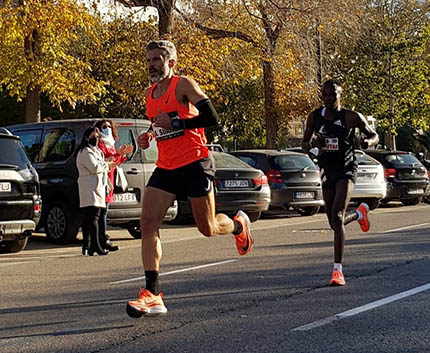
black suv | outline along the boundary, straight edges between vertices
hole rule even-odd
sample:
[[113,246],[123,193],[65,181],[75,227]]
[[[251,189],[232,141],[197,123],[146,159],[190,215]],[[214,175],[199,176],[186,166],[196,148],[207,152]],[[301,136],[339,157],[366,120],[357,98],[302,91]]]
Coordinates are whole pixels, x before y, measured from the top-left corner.
[[428,172],[421,162],[411,152],[384,150],[366,150],[365,153],[377,160],[383,165],[385,177],[387,182],[387,196],[381,201],[384,203],[394,200],[399,200],[405,205],[417,205],[428,191],[430,182],[429,184]]
[[324,204],[322,197],[322,187],[319,169],[308,156],[302,153],[288,151],[266,150],[241,150],[228,152],[257,169],[261,169],[266,174],[271,191],[271,201],[270,208],[275,209],[287,209],[292,208],[298,211],[302,215],[312,215],[318,212],[320,207]]
[[12,135],[6,128],[0,128],[0,235],[0,248],[9,252],[18,252],[24,249],[27,243],[28,238],[34,230],[39,220],[41,209],[41,199],[38,175],[28,159],[19,137]]
[[[29,124],[14,125],[8,127],[13,133],[19,136],[31,161],[39,174],[43,206],[39,228],[43,228],[48,238],[55,243],[67,243],[72,241],[76,238],[81,222],[80,215],[78,186],[77,182],[78,174],[76,163],[75,152],[87,127],[94,125],[100,119],[75,119],[73,120],[60,120]],[[139,149],[137,145],[137,136],[143,132],[147,131],[150,125],[149,120],[141,120],[117,118],[113,119],[117,125],[119,138],[116,146],[128,144],[133,146],[133,152],[127,156],[127,161],[122,165],[128,182],[128,189],[125,191],[114,189],[114,201],[110,204],[108,212],[108,224],[126,228],[133,237],[140,238],[140,219],[143,194],[146,184],[155,167],[155,162],[158,156],[155,141],[151,141],[151,147],[145,150]],[[168,211],[165,220],[172,220],[177,214],[177,202]]]

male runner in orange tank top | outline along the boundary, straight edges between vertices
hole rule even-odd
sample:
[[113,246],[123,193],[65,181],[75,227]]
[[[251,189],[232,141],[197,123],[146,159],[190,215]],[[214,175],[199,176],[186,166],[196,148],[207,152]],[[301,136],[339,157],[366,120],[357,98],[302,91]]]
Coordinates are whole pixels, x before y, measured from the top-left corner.
[[214,161],[207,148],[204,128],[216,125],[217,114],[211,102],[192,79],[182,76],[175,76],[173,71],[176,61],[176,48],[170,41],[160,40],[148,43],[146,53],[149,75],[153,85],[146,90],[147,102],[147,115],[152,124],[152,130],[138,136],[138,146],[143,149],[148,148],[151,140],[156,139],[159,154],[155,169],[145,189],[141,217],[142,255],[146,284],[145,289],[139,290],[139,299],[127,302],[127,313],[133,317],[162,315],[167,313],[159,288],[158,278],[159,274],[159,266],[162,254],[159,229],[168,208],[176,198],[180,199],[190,197],[193,215],[198,229],[204,236],[211,237],[217,235],[234,234],[237,250],[240,255],[248,254],[253,245],[253,239],[250,233],[248,216],[240,210],[233,220],[224,214],[216,214],[213,184],[215,173]]

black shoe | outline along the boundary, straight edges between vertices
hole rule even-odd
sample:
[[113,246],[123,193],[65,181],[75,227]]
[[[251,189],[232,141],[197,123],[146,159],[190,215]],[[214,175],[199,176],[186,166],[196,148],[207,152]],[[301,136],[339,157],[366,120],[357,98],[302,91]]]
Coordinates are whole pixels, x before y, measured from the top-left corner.
[[100,250],[102,249],[98,250],[90,249],[88,251],[88,256],[92,256],[96,253],[101,256],[104,255],[108,255],[109,251],[107,250]]
[[107,242],[105,246],[105,249],[109,251],[114,252],[118,250],[119,250],[119,246],[111,244],[110,242]]
[[89,249],[85,247],[82,247],[82,255],[85,256],[89,256]]

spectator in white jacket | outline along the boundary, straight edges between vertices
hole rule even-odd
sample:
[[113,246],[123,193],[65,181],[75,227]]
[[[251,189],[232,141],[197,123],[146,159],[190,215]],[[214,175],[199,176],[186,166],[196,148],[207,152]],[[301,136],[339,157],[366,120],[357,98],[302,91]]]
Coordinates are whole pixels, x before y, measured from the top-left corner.
[[96,253],[100,255],[106,255],[110,252],[102,248],[99,237],[98,224],[101,209],[106,206],[106,195],[111,186],[108,180],[108,171],[114,166],[113,162],[105,161],[103,154],[97,146],[99,137],[99,130],[94,127],[89,127],[85,132],[80,145],[77,150],[76,164],[79,174],[78,180],[80,204],[80,208],[83,214],[83,222],[82,226],[83,240],[82,252],[84,256],[91,256]]

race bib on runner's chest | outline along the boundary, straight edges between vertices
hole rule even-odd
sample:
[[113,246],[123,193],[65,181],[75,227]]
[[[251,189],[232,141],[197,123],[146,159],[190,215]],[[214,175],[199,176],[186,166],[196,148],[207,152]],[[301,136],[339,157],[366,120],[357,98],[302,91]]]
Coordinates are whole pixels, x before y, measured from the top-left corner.
[[325,138],[325,145],[322,149],[325,151],[338,151],[339,149],[339,143],[338,138]]

